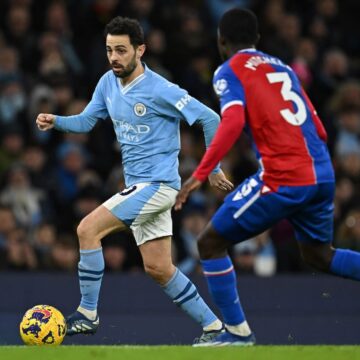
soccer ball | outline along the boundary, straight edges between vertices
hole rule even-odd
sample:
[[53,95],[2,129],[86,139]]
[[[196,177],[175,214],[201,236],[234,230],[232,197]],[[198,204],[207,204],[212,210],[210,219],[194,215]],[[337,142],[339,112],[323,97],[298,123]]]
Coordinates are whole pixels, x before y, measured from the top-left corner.
[[23,341],[27,345],[36,345],[40,346],[45,345],[60,345],[62,342],[66,333],[66,322],[64,317],[61,312],[54,307],[47,305],[37,305],[26,311],[20,324],[20,335]]

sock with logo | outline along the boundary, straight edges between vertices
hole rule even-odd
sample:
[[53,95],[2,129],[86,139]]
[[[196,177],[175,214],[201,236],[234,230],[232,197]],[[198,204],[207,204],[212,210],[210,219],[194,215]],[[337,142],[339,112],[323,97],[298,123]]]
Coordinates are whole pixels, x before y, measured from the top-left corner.
[[80,261],[78,265],[78,270],[80,286],[81,298],[80,308],[92,311],[96,310],[98,301],[101,284],[104,271],[104,261],[103,254],[101,246],[100,248],[92,250],[80,250]]
[[[164,292],[171,298],[174,303],[190,316],[204,328],[209,326],[215,328],[217,323],[214,323],[217,319],[216,315],[211,310],[199,294],[194,284],[178,269],[176,269],[175,273],[169,281],[163,287]],[[221,328],[221,323],[219,320],[219,328]]]

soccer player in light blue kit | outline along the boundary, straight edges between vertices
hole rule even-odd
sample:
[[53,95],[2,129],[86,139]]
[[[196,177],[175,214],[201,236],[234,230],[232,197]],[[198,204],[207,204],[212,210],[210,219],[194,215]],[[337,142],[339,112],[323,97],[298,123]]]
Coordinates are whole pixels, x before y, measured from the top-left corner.
[[[145,49],[142,29],[137,21],[128,18],[116,17],[105,27],[107,56],[112,69],[103,75],[96,87],[92,99],[82,113],[78,115],[63,117],[50,114],[39,114],[36,121],[38,128],[44,131],[54,128],[58,130],[79,133],[89,132],[100,119],[111,118],[121,150],[126,185],[126,189],[116,194],[83,219],[77,229],[80,247],[80,260],[78,268],[81,296],[80,307],[67,318],[67,335],[96,333],[99,323],[97,305],[104,268],[104,260],[101,245],[101,241],[107,234],[130,227],[132,231],[142,256],[145,270],[163,289],[176,305],[180,307],[203,327],[203,333],[197,342],[207,341],[223,331],[223,325],[201,298],[193,283],[172,264],[171,255],[171,243],[172,227],[171,210],[180,186],[180,178],[178,172],[178,155],[180,148],[179,125],[181,118],[191,125],[198,121],[203,127],[206,145],[209,144],[218,126],[219,118],[217,114],[192,97],[184,90],[150,70],[140,61]],[[218,166],[209,177],[210,184],[222,190],[230,190],[232,186]]]

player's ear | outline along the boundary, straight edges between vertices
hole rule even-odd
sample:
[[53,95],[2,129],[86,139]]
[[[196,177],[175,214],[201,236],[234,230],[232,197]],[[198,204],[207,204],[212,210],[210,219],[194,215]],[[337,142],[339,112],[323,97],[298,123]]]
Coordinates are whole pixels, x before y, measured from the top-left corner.
[[223,47],[226,47],[227,43],[225,38],[223,36],[219,35],[218,38],[218,44]]
[[140,59],[143,55],[146,49],[146,45],[144,44],[142,44],[138,46],[136,50],[137,54],[137,58]]

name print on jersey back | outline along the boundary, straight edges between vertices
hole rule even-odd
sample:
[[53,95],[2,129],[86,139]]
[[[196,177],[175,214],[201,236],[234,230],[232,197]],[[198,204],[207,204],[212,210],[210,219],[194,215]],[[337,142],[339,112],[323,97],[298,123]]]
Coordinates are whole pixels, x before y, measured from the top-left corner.
[[222,114],[229,107],[235,104],[243,106],[246,114],[245,119],[248,131],[253,141],[254,147],[261,165],[263,166],[265,182],[275,186],[280,184],[298,186],[310,185],[322,182],[333,181],[333,173],[329,154],[326,145],[326,133],[312,104],[303,90],[296,76],[290,67],[277,58],[253,49],[246,49],[239,52],[226,62],[215,72],[214,81],[214,88],[220,99]]

